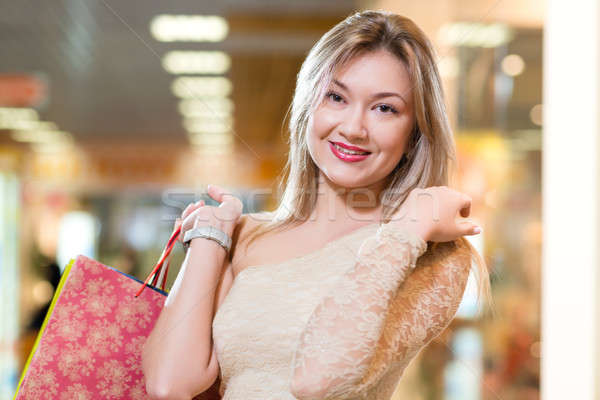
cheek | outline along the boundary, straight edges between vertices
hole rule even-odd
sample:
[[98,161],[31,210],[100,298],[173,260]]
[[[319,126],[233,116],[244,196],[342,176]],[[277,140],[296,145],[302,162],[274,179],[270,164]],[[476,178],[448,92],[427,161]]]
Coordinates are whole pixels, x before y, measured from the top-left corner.
[[393,125],[382,131],[381,140],[382,146],[385,146],[388,151],[392,150],[401,154],[405,150],[414,126],[414,117],[409,114],[407,115],[402,115]]
[[311,134],[316,138],[321,139],[327,137],[332,129],[335,127],[335,116],[333,113],[325,111],[321,108],[314,112],[311,124]]
[[378,136],[377,144],[380,150],[391,155],[396,154],[401,154],[405,151],[412,128],[408,125],[403,124],[400,126],[391,127],[388,129],[382,130]]
[[320,140],[321,132],[319,125],[319,118],[311,118],[309,121],[305,141],[306,141],[306,145],[311,156],[316,162],[318,158],[318,154],[315,153],[318,148],[317,144]]

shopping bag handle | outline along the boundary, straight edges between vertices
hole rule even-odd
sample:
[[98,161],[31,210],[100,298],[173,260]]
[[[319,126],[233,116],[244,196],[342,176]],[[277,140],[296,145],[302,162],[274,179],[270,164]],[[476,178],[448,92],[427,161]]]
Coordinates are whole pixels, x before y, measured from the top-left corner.
[[142,286],[135,295],[136,298],[140,295],[151,279],[153,280],[152,285],[156,287],[160,274],[162,270],[163,266],[165,266],[164,274],[162,274],[161,290],[165,291],[165,287],[169,268],[170,260],[170,255],[172,250],[175,245],[178,238],[181,232],[181,225],[174,230],[165,247],[157,263],[153,269],[144,282]]

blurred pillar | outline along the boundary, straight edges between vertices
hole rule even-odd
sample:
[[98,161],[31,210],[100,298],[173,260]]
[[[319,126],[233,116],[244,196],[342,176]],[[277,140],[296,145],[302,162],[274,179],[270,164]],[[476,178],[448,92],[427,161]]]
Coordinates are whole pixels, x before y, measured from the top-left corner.
[[5,172],[0,169],[0,399],[8,399],[14,392],[19,376],[18,354],[19,340],[19,281],[18,228],[20,202],[20,186],[17,176],[11,172]]
[[542,296],[542,394],[543,400],[564,399],[600,399],[598,363],[600,359],[599,310],[599,233],[600,145],[599,141],[600,127],[600,3],[596,0],[548,0],[544,39],[543,207],[544,238],[543,247]]

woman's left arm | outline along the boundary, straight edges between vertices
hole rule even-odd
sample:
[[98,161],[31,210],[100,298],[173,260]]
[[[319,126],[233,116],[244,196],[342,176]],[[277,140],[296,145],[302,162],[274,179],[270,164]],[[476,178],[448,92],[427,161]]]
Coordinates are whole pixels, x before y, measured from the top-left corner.
[[353,267],[343,274],[330,293],[326,295],[316,307],[302,333],[294,357],[291,387],[292,392],[298,399],[325,399],[333,397],[344,397],[355,393],[371,362],[381,335],[389,305],[400,284],[405,280],[416,264],[417,258],[427,250],[427,243],[418,235],[406,228],[386,222],[380,226],[375,234],[364,240],[359,250]]
[[[291,391],[300,400],[344,398],[366,393],[388,369],[392,362],[397,362],[401,358],[412,358],[416,352],[446,327],[453,317],[464,288],[464,283],[452,286],[452,290],[442,293],[429,290],[443,287],[448,288],[447,282],[435,282],[436,277],[422,275],[420,279],[405,279],[412,273],[418,258],[427,250],[427,243],[418,235],[407,229],[387,223],[380,226],[376,234],[368,238],[362,243],[354,266],[342,276],[330,293],[326,295],[315,309],[301,335],[294,357]],[[403,310],[390,310],[390,306],[397,299],[403,299]],[[412,289],[402,296],[395,296],[403,282],[402,291],[407,286]],[[387,349],[376,358],[377,348],[382,345]],[[465,278],[463,274],[453,280]],[[449,278],[443,273],[441,279]]]

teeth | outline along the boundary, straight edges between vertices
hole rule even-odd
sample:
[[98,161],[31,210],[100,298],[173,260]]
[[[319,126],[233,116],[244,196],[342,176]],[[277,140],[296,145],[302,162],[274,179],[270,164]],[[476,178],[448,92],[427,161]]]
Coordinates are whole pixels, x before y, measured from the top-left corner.
[[346,149],[334,143],[335,148],[341,152],[345,154],[352,155],[363,155],[370,154],[367,152],[363,152]]

